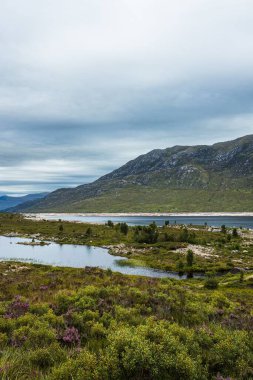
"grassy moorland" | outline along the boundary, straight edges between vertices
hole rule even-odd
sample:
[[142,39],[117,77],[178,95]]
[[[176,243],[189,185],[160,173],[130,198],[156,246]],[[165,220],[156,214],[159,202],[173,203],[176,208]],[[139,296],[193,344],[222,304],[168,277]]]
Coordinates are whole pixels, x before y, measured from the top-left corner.
[[[0,267],[0,379],[5,380],[26,380],[30,379],[51,380],[122,380],[126,379],[167,380],[196,380],[253,379],[253,271],[242,271],[235,274],[229,273],[219,277],[208,276],[204,279],[177,280],[173,279],[154,279],[136,276],[127,276],[94,268],[76,269],[17,263],[1,262]],[[230,231],[210,232],[204,228],[188,229],[165,226],[159,229],[154,226],[146,228],[128,228],[124,225],[90,225],[66,222],[30,221],[18,215],[0,214],[0,234],[16,233],[27,236],[38,236],[42,239],[50,239],[58,242],[103,245],[114,245],[113,249],[149,265],[165,269],[169,267],[187,271],[196,269],[213,270],[223,267],[233,269],[236,265],[252,267],[252,244],[249,235],[233,236]],[[192,250],[209,249],[210,258],[188,253],[189,243]],[[176,253],[175,247],[186,250]],[[219,253],[216,264],[214,254]]]
[[148,379],[198,380],[217,379],[253,379],[253,308],[252,278],[248,275],[243,279],[238,275],[225,276],[220,283],[218,289],[207,289],[201,280],[180,281],[168,279],[161,280],[126,276],[97,269],[52,268],[48,266],[0,263],[0,375],[2,380],[41,379],[53,380]]
[[126,209],[130,212],[213,212],[222,210],[228,212],[232,212],[253,211],[252,200],[252,189],[239,190],[216,190],[192,189],[177,189],[157,188],[133,186],[126,187],[128,188],[117,189],[117,194],[115,197],[115,192],[109,192],[99,196],[68,204],[64,203],[60,206],[56,206],[51,208],[32,209],[41,212],[48,210],[55,212],[92,212],[96,209],[96,212],[125,212]]
[[111,183],[107,191],[102,194],[95,197],[91,196],[80,200],[70,199],[66,200],[59,190],[56,197],[57,202],[52,201],[51,198],[25,206],[21,205],[17,207],[17,211],[30,212],[99,212],[103,213],[116,212],[145,212],[216,212],[224,211],[225,212],[234,212],[253,211],[252,198],[253,194],[252,187],[240,190],[219,188],[209,189],[171,189],[161,186],[147,186],[129,185],[122,188]]

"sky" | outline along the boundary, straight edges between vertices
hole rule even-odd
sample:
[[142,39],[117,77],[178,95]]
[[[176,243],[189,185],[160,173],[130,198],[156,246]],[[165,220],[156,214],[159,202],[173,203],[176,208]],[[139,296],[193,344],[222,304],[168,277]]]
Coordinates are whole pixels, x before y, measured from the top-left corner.
[[0,194],[23,194],[53,190],[60,187],[71,187],[92,181],[132,159],[153,149],[182,145],[210,144],[233,139],[253,132],[253,0],[42,0],[7,0],[0,3]]

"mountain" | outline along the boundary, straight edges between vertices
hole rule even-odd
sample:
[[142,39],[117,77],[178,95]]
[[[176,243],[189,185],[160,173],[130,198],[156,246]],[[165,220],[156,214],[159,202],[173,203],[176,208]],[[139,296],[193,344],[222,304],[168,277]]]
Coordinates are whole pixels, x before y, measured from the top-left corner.
[[232,141],[217,143],[213,145],[183,146],[176,146],[165,149],[157,149],[140,156],[121,167],[91,183],[79,186],[73,189],[60,189],[51,193],[43,199],[18,206],[13,210],[24,212],[134,212],[144,212],[221,211],[253,211],[253,135],[248,135]]
[[25,196],[16,197],[12,196],[8,196],[6,195],[0,196],[0,211],[22,204],[26,202],[27,202],[40,199],[44,197],[50,193],[46,193],[30,194],[29,194]]

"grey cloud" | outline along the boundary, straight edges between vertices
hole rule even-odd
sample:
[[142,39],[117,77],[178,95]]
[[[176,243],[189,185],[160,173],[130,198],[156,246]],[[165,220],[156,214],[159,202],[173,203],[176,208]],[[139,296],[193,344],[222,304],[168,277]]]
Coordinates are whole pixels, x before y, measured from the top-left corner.
[[177,144],[200,144],[235,138],[243,134],[253,133],[253,47],[252,43],[253,25],[253,3],[249,0],[241,0],[240,4],[226,0],[222,1],[182,0],[175,2],[164,0],[109,0],[105,2],[98,0],[46,0],[35,2],[31,0],[10,0],[1,4],[0,17],[0,47],[2,53],[0,63],[0,192],[23,192],[51,190],[57,187],[72,186],[93,180],[138,155],[155,148],[163,148]]

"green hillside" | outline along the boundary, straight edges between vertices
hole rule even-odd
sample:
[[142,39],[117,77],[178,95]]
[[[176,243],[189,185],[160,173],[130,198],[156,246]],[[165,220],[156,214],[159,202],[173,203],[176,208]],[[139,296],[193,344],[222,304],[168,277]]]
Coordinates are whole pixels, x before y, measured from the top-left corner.
[[16,207],[13,211],[36,212],[151,212],[161,211],[165,212],[224,211],[253,211],[253,134],[232,141],[215,144],[211,146],[177,146],[161,150],[154,150],[133,160],[116,170],[100,178],[92,183],[79,186],[73,189],[60,189],[50,194],[44,199]]

